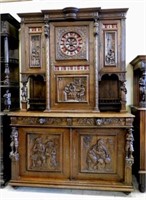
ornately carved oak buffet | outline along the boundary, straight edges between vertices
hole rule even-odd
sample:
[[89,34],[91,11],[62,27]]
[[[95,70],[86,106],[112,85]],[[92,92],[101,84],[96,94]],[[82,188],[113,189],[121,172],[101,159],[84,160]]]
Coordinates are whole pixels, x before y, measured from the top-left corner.
[[133,115],[126,112],[126,89],[125,85],[126,79],[125,72],[125,16],[128,9],[109,9],[93,8],[79,9],[70,7],[62,10],[44,10],[39,13],[34,13],[18,14],[21,18],[21,70],[22,90],[21,97],[22,109],[18,112],[10,112],[12,130],[11,137],[11,149],[10,156],[12,160],[12,176],[10,185],[27,186],[91,189],[112,190],[129,192],[133,190],[132,183],[132,175],[131,170],[133,162],[133,138],[132,129]]

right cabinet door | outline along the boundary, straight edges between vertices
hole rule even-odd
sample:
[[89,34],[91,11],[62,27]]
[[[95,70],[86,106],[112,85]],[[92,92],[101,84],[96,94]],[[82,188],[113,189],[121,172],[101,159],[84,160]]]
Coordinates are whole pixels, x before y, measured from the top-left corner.
[[109,180],[110,181],[121,182],[124,180],[124,176],[125,150],[124,152],[125,146],[125,132],[120,129],[74,129],[73,134],[73,166],[72,164],[73,178],[75,179],[86,180],[105,181]]

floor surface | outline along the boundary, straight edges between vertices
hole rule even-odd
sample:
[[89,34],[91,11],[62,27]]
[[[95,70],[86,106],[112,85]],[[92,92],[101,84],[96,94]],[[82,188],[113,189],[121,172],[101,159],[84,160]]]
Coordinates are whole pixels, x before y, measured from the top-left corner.
[[0,190],[0,200],[96,200],[123,200],[146,200],[146,193],[140,193],[138,190],[138,186],[135,177],[133,177],[134,189],[135,190],[128,195],[122,192],[114,192],[102,191],[92,190],[94,191],[88,190],[82,190],[62,189],[53,189],[43,188],[25,187],[12,187],[8,185]]

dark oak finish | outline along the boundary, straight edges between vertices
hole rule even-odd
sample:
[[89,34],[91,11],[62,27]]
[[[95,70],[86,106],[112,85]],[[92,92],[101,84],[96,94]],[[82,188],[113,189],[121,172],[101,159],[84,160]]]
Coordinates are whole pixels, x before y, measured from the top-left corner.
[[9,125],[10,121],[8,117],[7,118],[7,113],[10,111],[18,110],[20,108],[19,103],[19,61],[18,57],[19,51],[18,52],[19,42],[19,36],[18,38],[20,25],[18,21],[9,14],[1,14],[0,17],[0,41],[1,45],[0,54],[0,93],[1,97],[0,108],[0,126],[1,130],[0,137],[0,185],[3,186],[7,183],[10,178],[10,171],[11,171],[9,154],[10,148],[10,133],[11,131]]
[[133,144],[132,124],[133,120],[133,115],[126,113],[126,89],[125,84],[126,80],[125,61],[125,16],[128,9],[113,9],[89,8],[85,9],[71,8],[66,8],[62,10],[44,10],[39,13],[28,13],[18,14],[21,18],[21,39],[22,47],[21,51],[22,59],[22,68],[21,73],[22,81],[21,108],[20,112],[10,112],[12,130],[11,137],[11,149],[10,156],[12,160],[12,177],[10,183],[11,185],[65,188],[95,189],[122,191],[129,192],[133,190],[132,184]]
[[134,155],[135,159],[135,165],[133,166],[133,170],[134,174],[136,174],[139,184],[139,189],[142,193],[146,191],[146,56],[144,55],[139,55],[130,62],[130,63],[133,67],[134,77],[134,87],[133,106],[131,106],[131,113],[135,115],[134,126],[134,133],[135,143],[134,141],[135,151]]

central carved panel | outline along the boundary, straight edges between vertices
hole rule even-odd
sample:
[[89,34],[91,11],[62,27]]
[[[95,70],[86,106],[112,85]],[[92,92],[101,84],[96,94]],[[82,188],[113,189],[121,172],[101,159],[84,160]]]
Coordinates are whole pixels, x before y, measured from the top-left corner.
[[58,76],[57,79],[57,91],[58,93],[57,98],[58,102],[87,102],[88,100],[88,95],[87,97],[88,91],[88,77],[86,76],[69,76],[65,75],[67,76]]

